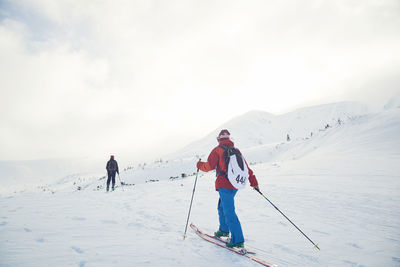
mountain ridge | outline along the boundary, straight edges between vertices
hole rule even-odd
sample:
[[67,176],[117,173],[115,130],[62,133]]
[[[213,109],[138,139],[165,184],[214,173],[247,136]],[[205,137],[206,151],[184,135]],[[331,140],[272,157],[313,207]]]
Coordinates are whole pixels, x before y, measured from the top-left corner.
[[[310,132],[315,132],[329,124],[342,123],[352,117],[367,114],[371,111],[363,103],[348,101],[339,102],[300,108],[290,112],[279,115],[275,115],[264,111],[256,110],[250,111],[231,119],[212,131],[203,138],[195,141],[185,146],[181,149],[166,156],[172,158],[182,154],[187,155],[201,155],[210,148],[216,145],[216,137],[221,129],[227,129],[231,132],[231,137],[238,147],[243,148],[277,142],[286,141],[287,135],[291,138],[303,138],[312,134]],[[310,116],[314,116],[305,122],[304,119]],[[318,112],[318,116],[313,114]]]

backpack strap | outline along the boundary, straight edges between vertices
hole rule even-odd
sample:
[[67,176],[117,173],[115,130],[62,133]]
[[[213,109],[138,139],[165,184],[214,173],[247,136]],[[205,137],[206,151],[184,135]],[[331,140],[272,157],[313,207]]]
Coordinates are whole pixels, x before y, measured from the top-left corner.
[[[231,158],[230,157],[230,149],[236,149],[233,147],[229,147],[225,145],[220,145],[218,146],[224,149],[223,155],[222,157],[224,162],[226,166],[226,169],[228,166],[227,159]],[[228,176],[227,178],[227,173],[220,168],[220,164],[218,161],[216,172],[216,176],[224,176],[229,182]]]

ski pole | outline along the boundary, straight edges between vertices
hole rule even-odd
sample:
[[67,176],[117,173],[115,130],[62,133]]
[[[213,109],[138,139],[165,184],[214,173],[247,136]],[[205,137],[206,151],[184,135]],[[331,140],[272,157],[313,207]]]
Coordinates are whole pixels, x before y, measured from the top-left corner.
[[118,172],[118,177],[120,181],[122,190],[124,191],[122,181],[121,181],[119,173]]
[[306,237],[314,246],[316,248],[319,250],[321,249],[319,248],[317,243],[316,245],[308,236],[304,234],[304,232],[297,227],[291,220],[272,203],[259,189],[254,188],[254,190],[255,190],[265,198],[270,204],[286,218],[290,223]]
[[[197,168],[196,176],[194,185],[191,199],[190,206],[187,218],[186,226],[185,227],[185,231],[183,236],[183,240],[185,240],[186,236],[187,228],[190,215],[191,211],[192,204],[194,195],[197,182],[197,180],[199,172],[199,168]],[[200,162],[200,159],[199,160]]]

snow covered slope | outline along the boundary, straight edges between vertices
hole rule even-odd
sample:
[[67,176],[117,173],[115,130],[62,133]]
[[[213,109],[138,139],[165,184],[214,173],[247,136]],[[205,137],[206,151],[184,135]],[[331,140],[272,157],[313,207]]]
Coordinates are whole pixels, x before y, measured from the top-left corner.
[[[268,113],[265,117],[249,113],[244,116],[254,125],[264,126],[269,119],[283,134],[283,139],[272,139],[267,144],[267,138],[278,138],[279,133],[256,140],[256,133],[243,142],[241,148],[257,177],[262,191],[275,204],[315,242],[319,244],[321,251],[316,250],[295,228],[258,194],[249,188],[240,191],[236,198],[236,209],[242,224],[247,246],[257,252],[258,256],[281,266],[399,266],[400,262],[400,109],[394,108],[377,113],[351,112],[345,116],[330,116],[317,120],[320,112],[333,111],[332,107],[310,112],[304,109],[293,115],[281,115],[279,121]],[[24,188],[25,193],[2,192],[0,196],[0,266],[237,266],[259,266],[258,264],[201,240],[189,229],[188,237],[184,242],[182,238],[194,182],[196,155],[191,155],[192,148],[188,147],[177,157],[166,158],[134,168],[121,168],[121,178],[127,185],[111,193],[104,193],[104,177],[85,177],[78,174],[59,179],[43,188]],[[218,228],[217,208],[218,196],[214,189],[215,173],[200,173],[198,181],[190,220],[210,233]],[[290,134],[294,137],[289,143],[285,139],[288,125],[297,125]],[[238,144],[246,134],[230,129]],[[217,143],[212,132],[210,146],[203,150],[206,154]],[[239,118],[231,127],[242,122]],[[336,123],[339,117],[342,123]]]
[[[150,162],[143,162],[130,166],[123,166],[120,160],[121,177],[128,183],[141,183],[152,180],[169,179],[174,179],[184,176],[193,174],[193,162],[197,161],[199,157],[205,159],[210,151],[216,144],[216,137],[221,128],[228,128],[231,132],[232,138],[241,150],[261,145],[274,146],[278,143],[285,142],[287,133],[293,141],[301,140],[324,129],[327,124],[334,126],[339,123],[345,123],[367,113],[368,109],[364,105],[353,102],[343,102],[304,108],[285,114],[277,116],[261,111],[252,111],[235,118],[221,126],[202,139],[197,141],[174,153]],[[104,174],[104,162],[94,161],[87,159],[75,159],[71,160],[46,160],[11,162],[0,162],[0,177],[5,177],[0,182],[2,186],[0,193],[28,190],[34,185],[38,188],[52,184],[61,184],[64,188],[66,181],[79,187],[86,187],[85,181],[90,182],[95,179],[99,180]],[[261,161],[257,158],[251,159],[255,161]]]
[[400,108],[400,90],[399,92],[389,99],[385,106],[383,107],[386,109]]
[[[400,130],[400,109],[393,109],[381,113],[362,116],[319,132],[309,139],[251,147],[244,153],[253,160],[265,162],[251,165],[259,180],[261,191],[314,241],[319,244],[321,251],[316,250],[295,228],[261,197],[249,188],[240,191],[236,198],[236,209],[242,224],[247,246],[256,251],[258,256],[281,266],[399,266],[400,236],[400,144],[398,134]],[[0,248],[1,266],[208,266],[260,266],[257,264],[202,240],[189,230],[187,240],[182,239],[194,181],[192,177],[148,183],[139,183],[133,186],[119,187],[112,193],[97,190],[97,185],[104,184],[104,180],[89,181],[85,189],[76,191],[73,185],[52,191],[15,194],[0,197],[0,237],[2,241]],[[214,189],[214,173],[199,175],[190,219],[209,233],[218,228],[217,209],[218,196]],[[195,166],[192,160],[191,169]]]
[[252,111],[235,118],[219,127],[202,139],[191,144],[174,154],[180,156],[191,155],[208,152],[209,148],[215,146],[216,142],[216,137],[221,129],[230,129],[231,135],[237,146],[243,149],[249,147],[285,141],[288,133],[292,140],[302,138],[309,136],[312,132],[316,133],[320,129],[324,129],[327,124],[331,126],[336,125],[338,121],[345,122],[351,119],[368,113],[368,108],[362,104],[355,102],[342,102],[302,108],[286,114],[276,116],[266,112],[260,111]]
[[99,173],[104,173],[106,163],[86,158],[81,158],[79,159],[50,159],[42,160],[20,161],[0,161],[0,193],[6,194],[12,192],[36,189],[41,190],[49,185],[69,183],[73,184],[75,180],[79,180],[86,179],[90,177],[100,177]]
[[[338,133],[337,129],[348,128],[352,128],[352,124],[364,115],[368,113],[368,109],[364,105],[353,102],[343,102],[339,103],[310,107],[301,109],[283,115],[277,116],[261,111],[252,111],[231,120],[212,132],[202,139],[195,142],[187,146],[181,150],[165,157],[158,161],[139,166],[135,166],[122,174],[129,183],[139,183],[151,180],[175,179],[187,175],[193,175],[193,167],[198,158],[206,159],[211,149],[217,145],[216,136],[221,129],[226,128],[230,130],[232,139],[235,141],[235,145],[240,148],[243,152],[249,151],[246,155],[248,162],[263,162],[271,160],[273,157],[291,154],[285,150],[290,150],[300,144],[304,144],[306,153],[311,152],[309,142],[305,142],[307,138],[320,136],[326,131],[332,134]],[[285,138],[288,133],[292,141],[288,143]],[[354,135],[358,134],[356,128]],[[336,129],[333,131],[327,131],[332,129]],[[325,129],[328,124],[329,128]],[[364,123],[368,123],[367,119]]]

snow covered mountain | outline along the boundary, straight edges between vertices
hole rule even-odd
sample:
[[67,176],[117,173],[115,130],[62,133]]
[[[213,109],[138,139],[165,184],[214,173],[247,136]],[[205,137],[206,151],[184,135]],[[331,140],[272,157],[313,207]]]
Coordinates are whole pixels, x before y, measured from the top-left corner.
[[[40,186],[26,183],[23,177],[1,175],[0,210],[0,266],[210,266],[259,266],[258,264],[202,241],[189,228],[188,237],[184,242],[182,237],[194,181],[195,163],[200,155],[203,159],[216,144],[215,137],[220,129],[227,127],[255,173],[263,193],[320,246],[321,252],[317,251],[281,215],[256,193],[248,188],[240,191],[236,198],[236,209],[242,225],[248,247],[256,251],[258,256],[281,266],[399,266],[400,240],[399,236],[400,204],[400,108],[389,108],[377,113],[371,113],[362,105],[355,103],[338,103],[302,109],[278,116],[258,111],[249,112],[226,123],[205,137],[166,157],[161,157],[156,161],[133,166],[120,166],[121,179],[126,185],[111,193],[104,193],[105,176],[78,173],[48,181]],[[218,197],[214,190],[215,173],[200,173],[198,181],[190,220],[208,232],[216,230],[218,220],[216,209]],[[14,169],[2,167],[11,175]],[[39,179],[34,172],[26,174]],[[291,141],[285,140],[288,133]],[[101,164],[100,174],[105,167]],[[42,166],[36,162],[35,167]]]
[[[342,102],[303,108],[281,115],[275,115],[261,111],[251,111],[226,122],[203,138],[192,143],[177,152],[159,158],[151,162],[143,162],[134,166],[120,166],[122,180],[127,183],[134,184],[158,180],[164,180],[181,178],[189,175],[193,175],[195,162],[200,158],[205,160],[212,148],[216,146],[216,136],[221,129],[226,128],[230,130],[232,139],[243,152],[249,150],[246,157],[250,163],[270,161],[272,155],[276,156],[302,142],[308,138],[315,137],[327,129],[336,128],[340,125],[344,126],[362,116],[369,113],[369,109],[362,104],[355,102]],[[94,180],[100,180],[104,175],[104,162],[92,161],[79,159],[71,161],[63,160],[16,162],[0,162],[0,170],[1,176],[9,178],[2,182],[3,186],[2,191],[16,190],[24,183],[28,189],[36,184],[41,190],[44,185],[54,184],[52,186],[65,188],[66,184],[72,185],[76,188],[86,188]],[[291,138],[291,143],[287,145],[287,134]]]
[[400,108],[400,90],[399,92],[389,99],[385,106],[383,107],[386,109]]
[[207,151],[216,144],[216,137],[221,129],[230,129],[231,135],[237,146],[243,149],[254,146],[286,141],[287,133],[293,139],[299,139],[307,137],[313,132],[317,132],[328,124],[332,127],[340,122],[345,122],[358,116],[366,114],[370,111],[365,105],[355,102],[342,102],[302,108],[282,115],[276,115],[261,111],[252,111],[228,121],[213,131],[202,139],[191,144],[174,154],[177,156],[195,155],[197,153]]
[[[369,112],[368,108],[360,103],[352,102],[343,102],[304,108],[285,114],[276,116],[266,112],[260,111],[252,111],[237,117],[225,123],[213,131],[203,138],[192,143],[180,150],[164,157],[160,160],[133,168],[124,173],[124,178],[131,183],[138,183],[151,180],[155,180],[172,179],[193,174],[195,163],[199,158],[206,159],[211,149],[217,145],[216,137],[221,129],[227,128],[231,133],[231,137],[237,147],[245,153],[248,149],[247,158],[249,162],[264,162],[270,159],[270,155],[279,153],[285,150],[292,148],[295,144],[304,142],[307,138],[315,137],[327,129],[336,128],[341,125],[344,126]],[[291,140],[290,145],[283,146],[287,141],[287,134]],[[274,147],[280,146],[279,151]],[[256,151],[262,151],[262,154]]]
[[0,193],[8,193],[17,191],[30,190],[34,188],[42,190],[43,186],[58,184],[67,181],[73,184],[75,179],[79,180],[86,179],[89,177],[98,177],[99,169],[105,169],[105,164],[96,160],[85,158],[80,158],[78,159],[49,159],[37,160],[15,161],[0,161],[0,177],[2,178],[0,181]]

